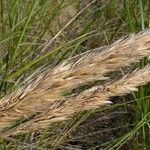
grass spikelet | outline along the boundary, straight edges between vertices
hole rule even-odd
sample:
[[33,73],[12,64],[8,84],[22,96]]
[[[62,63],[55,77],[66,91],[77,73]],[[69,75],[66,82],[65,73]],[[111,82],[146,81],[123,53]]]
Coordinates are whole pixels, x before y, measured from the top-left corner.
[[39,128],[45,128],[50,123],[67,119],[71,115],[76,112],[82,111],[98,107],[99,105],[103,105],[109,103],[108,98],[112,96],[122,95],[130,92],[135,91],[137,86],[145,84],[150,81],[149,72],[150,74],[150,66],[147,66],[143,69],[139,70],[127,75],[121,79],[112,83],[91,88],[81,93],[76,97],[69,97],[62,96],[62,92],[66,90],[71,89],[85,83],[95,80],[107,80],[106,73],[114,71],[120,67],[128,66],[130,64],[138,61],[142,58],[146,56],[150,55],[150,30],[146,30],[146,31],[135,34],[123,39],[117,41],[110,46],[107,46],[103,51],[101,48],[85,53],[85,55],[81,55],[64,62],[55,68],[50,70],[47,74],[42,73],[37,80],[32,83],[17,90],[14,93],[3,98],[0,103],[0,131],[9,126],[21,118],[29,119],[34,115],[36,116],[25,123],[13,129],[14,131],[6,135],[14,134],[22,132],[26,132],[30,130],[36,130]]
[[[43,116],[40,116],[40,115],[36,117],[32,120],[19,126],[15,129],[13,129],[13,134],[24,133],[35,130],[45,128],[51,123],[68,119],[71,115],[72,114],[76,112],[87,110],[106,104],[110,103],[109,98],[113,96],[123,95],[128,93],[132,91],[137,91],[137,86],[143,85],[149,82],[150,82],[150,75],[149,77],[150,71],[150,65],[148,65],[142,69],[138,70],[135,71],[129,74],[128,74],[119,80],[114,82],[115,83],[108,83],[107,85],[103,86],[92,87],[92,89],[89,89],[85,91],[81,94],[76,97],[71,99],[71,98],[63,104],[57,108],[52,110],[51,110]],[[3,135],[7,136],[10,134],[9,130],[7,134],[7,132]]]

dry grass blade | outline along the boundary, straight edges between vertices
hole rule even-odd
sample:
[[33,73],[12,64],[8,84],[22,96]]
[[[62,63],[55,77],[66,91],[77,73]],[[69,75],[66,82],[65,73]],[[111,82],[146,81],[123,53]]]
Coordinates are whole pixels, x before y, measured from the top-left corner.
[[[87,90],[79,95],[75,99],[71,98],[69,99],[64,96],[62,96],[62,92],[84,83],[89,82],[93,80],[106,80],[105,74],[111,71],[115,71],[117,68],[127,66],[132,63],[137,61],[143,57],[150,55],[150,30],[147,30],[138,34],[132,35],[127,38],[119,40],[110,46],[106,47],[103,51],[99,48],[95,50],[87,52],[85,55],[81,55],[71,59],[63,63],[45,74],[43,74],[35,81],[26,86],[21,88],[17,90],[12,94],[3,98],[0,103],[0,126],[2,131],[6,127],[10,125],[15,121],[22,117],[29,118],[34,114],[38,113],[40,117],[37,116],[37,121],[33,119],[33,125],[32,129],[37,127],[34,123],[40,125],[39,117],[43,122],[42,128],[48,125],[48,123],[66,119],[70,115],[75,112],[90,109],[105,104],[108,97],[130,92],[132,90],[138,85],[147,83],[149,80],[148,74],[149,72],[149,66],[144,70],[139,71],[130,77],[125,80],[126,77],[109,85],[105,86],[108,88],[102,87],[103,91],[97,92],[102,88],[97,87]],[[21,127],[21,131],[26,128],[26,124],[25,127]],[[140,76],[139,72],[145,77]],[[47,116],[44,115],[48,112]],[[134,79],[135,82],[131,81]]]

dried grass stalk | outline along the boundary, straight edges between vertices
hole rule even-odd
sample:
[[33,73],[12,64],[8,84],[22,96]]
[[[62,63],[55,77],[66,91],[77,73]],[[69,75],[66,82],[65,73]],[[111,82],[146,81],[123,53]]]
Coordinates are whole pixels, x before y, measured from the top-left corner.
[[[81,111],[89,109],[94,108],[100,105],[106,104],[108,97],[118,95],[122,95],[123,93],[127,93],[135,89],[136,86],[147,83],[149,80],[148,73],[149,75],[149,65],[145,69],[137,72],[133,75],[129,77],[125,77],[109,85],[100,87],[95,87],[85,91],[79,95],[75,98],[67,98],[64,96],[62,96],[62,92],[69,89],[76,87],[84,83],[95,80],[103,80],[107,79],[106,73],[117,70],[117,68],[127,66],[132,63],[135,62],[144,57],[150,55],[150,30],[147,30],[138,34],[132,35],[130,37],[119,40],[110,46],[106,47],[102,52],[100,48],[75,57],[63,63],[47,73],[42,75],[35,81],[26,86],[21,88],[17,90],[12,94],[3,98],[0,103],[0,124],[1,130],[6,127],[10,125],[15,121],[23,117],[27,118],[31,116],[36,113],[41,114],[30,121],[22,126],[16,133],[31,129],[37,129],[36,123],[42,127],[42,128],[46,126],[51,122],[66,119],[70,115],[75,112]],[[143,77],[139,74],[141,73]]]

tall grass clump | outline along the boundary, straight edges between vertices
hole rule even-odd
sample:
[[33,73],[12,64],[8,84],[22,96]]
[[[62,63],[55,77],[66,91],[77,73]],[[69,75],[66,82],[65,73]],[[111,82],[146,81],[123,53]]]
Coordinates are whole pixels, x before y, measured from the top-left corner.
[[150,69],[149,61],[150,51],[150,33],[149,24],[150,2],[145,0],[134,1],[132,0],[112,0],[108,1],[90,0],[81,1],[79,0],[34,0],[30,1],[8,0],[0,0],[0,52],[1,56],[0,61],[0,137],[0,149],[7,149],[91,149],[141,149],[148,150],[150,147],[150,107],[149,95]]

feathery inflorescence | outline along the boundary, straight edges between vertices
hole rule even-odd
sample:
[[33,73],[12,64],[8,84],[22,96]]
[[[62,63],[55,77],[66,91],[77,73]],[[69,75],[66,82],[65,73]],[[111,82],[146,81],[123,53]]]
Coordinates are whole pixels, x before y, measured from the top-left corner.
[[[63,92],[74,88],[91,81],[98,80],[107,80],[108,78],[106,74],[115,70],[121,67],[129,66],[130,64],[138,61],[142,58],[150,55],[150,30],[147,30],[138,34],[132,34],[131,36],[121,39],[109,46],[92,50],[80,55],[70,59],[64,62],[58,66],[44,74],[41,74],[38,79],[26,86],[20,88],[10,95],[3,98],[0,102],[0,129],[1,135],[12,135],[17,134],[39,129],[40,128],[45,128],[50,123],[58,121],[67,119],[71,115],[76,112],[87,110],[98,107],[105,104],[110,103],[109,97],[113,96],[122,95],[130,92],[135,91],[137,86],[145,84],[150,81],[149,72],[150,74],[150,66],[147,66],[143,69],[133,72],[114,82],[108,82],[106,85],[96,86],[84,91],[75,97],[73,96],[63,96]],[[23,123],[7,132],[7,134],[2,134],[4,128],[11,126],[13,123],[22,118],[30,119],[25,123]],[[28,118],[32,117],[32,119]]]
[[123,95],[128,93],[132,91],[137,91],[137,86],[143,85],[149,82],[150,80],[150,65],[148,65],[141,70],[137,70],[132,73],[133,74],[128,74],[119,80],[112,83],[110,82],[103,86],[96,86],[84,91],[84,92],[76,97],[71,99],[67,101],[59,107],[53,110],[48,112],[45,116],[38,116],[32,120],[24,124],[19,126],[17,129],[13,129],[13,134],[23,133],[26,132],[36,130],[42,128],[46,128],[50,123],[58,121],[65,120],[72,114],[76,112],[81,111],[88,110],[104,104],[105,103],[111,103],[108,101],[110,97],[114,96]]

